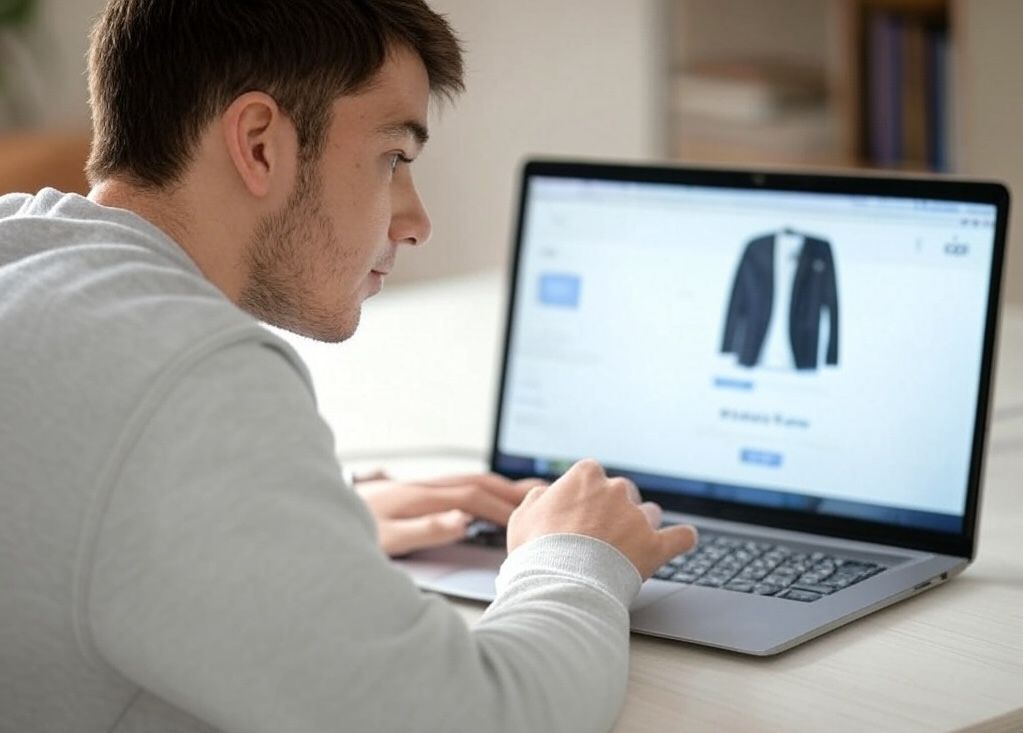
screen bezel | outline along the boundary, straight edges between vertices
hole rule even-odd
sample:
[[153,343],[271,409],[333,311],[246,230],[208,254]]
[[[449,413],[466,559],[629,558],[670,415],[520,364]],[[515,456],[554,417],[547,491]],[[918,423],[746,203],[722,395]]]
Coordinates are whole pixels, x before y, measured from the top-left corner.
[[[934,176],[887,175],[699,168],[584,161],[529,160],[522,166],[505,317],[504,336],[489,464],[496,472],[503,404],[509,365],[513,315],[515,309],[529,182],[534,177],[553,177],[811,193],[827,193],[944,200],[994,205],[996,216],[977,404],[975,414],[965,510],[960,533],[938,532],[826,514],[808,513],[646,489],[640,484],[644,499],[658,502],[665,510],[734,521],[928,551],[972,559],[975,553],[977,518],[993,387],[993,374],[1010,192],[1001,183]],[[511,478],[523,478],[534,474],[500,471]]]

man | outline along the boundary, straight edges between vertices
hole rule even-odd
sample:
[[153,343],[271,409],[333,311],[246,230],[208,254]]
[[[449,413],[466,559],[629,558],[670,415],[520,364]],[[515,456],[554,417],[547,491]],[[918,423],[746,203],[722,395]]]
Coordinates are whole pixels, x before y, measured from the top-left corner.
[[[639,503],[636,487],[583,460],[552,485],[486,476],[457,477],[421,485],[366,481],[363,499],[342,481],[330,432],[317,415],[307,373],[295,354],[256,319],[323,340],[342,341],[356,330],[362,301],[380,289],[401,245],[419,246],[430,234],[409,168],[426,141],[430,93],[451,95],[461,88],[461,50],[446,22],[418,0],[296,0],[241,3],[111,0],[94,29],[89,60],[94,133],[88,199],[50,190],[0,198],[0,376],[0,731],[211,731],[601,730],[611,726],[623,699],[627,669],[627,607],[645,576],[696,541],[690,528],[657,529],[659,509]],[[509,557],[499,578],[499,596],[473,630],[442,599],[423,595],[386,558],[393,554],[459,538],[470,515],[508,523]]]

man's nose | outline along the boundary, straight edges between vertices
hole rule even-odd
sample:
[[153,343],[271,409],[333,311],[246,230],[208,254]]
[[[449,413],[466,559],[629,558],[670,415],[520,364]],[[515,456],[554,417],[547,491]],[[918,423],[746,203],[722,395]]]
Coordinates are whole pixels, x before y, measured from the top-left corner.
[[430,238],[432,228],[429,216],[413,183],[410,179],[401,187],[402,191],[395,203],[395,207],[392,213],[390,236],[391,241],[397,244],[422,245]]

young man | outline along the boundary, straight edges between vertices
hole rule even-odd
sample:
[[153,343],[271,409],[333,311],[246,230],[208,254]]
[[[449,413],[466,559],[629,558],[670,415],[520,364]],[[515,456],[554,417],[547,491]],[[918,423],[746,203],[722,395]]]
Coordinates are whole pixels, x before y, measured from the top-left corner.
[[[425,144],[430,93],[451,95],[461,88],[460,48],[446,22],[418,0],[265,0],[249,3],[111,0],[92,34],[90,85],[95,136],[89,170],[93,188],[88,199],[53,191],[0,198],[0,555],[0,731],[211,731],[602,730],[612,725],[623,698],[627,668],[627,607],[645,576],[696,541],[687,527],[656,531],[659,509],[638,503],[636,487],[583,460],[552,485],[475,475],[410,486],[377,480],[351,487],[343,483],[330,432],[318,416],[306,371],[290,348],[257,322],[262,320],[318,339],[341,342],[356,331],[362,300],[379,290],[401,246],[425,243],[430,226],[413,184],[409,165]],[[499,579],[499,596],[473,630],[443,600],[420,593],[386,556],[459,538],[470,515],[507,523],[510,554]]]

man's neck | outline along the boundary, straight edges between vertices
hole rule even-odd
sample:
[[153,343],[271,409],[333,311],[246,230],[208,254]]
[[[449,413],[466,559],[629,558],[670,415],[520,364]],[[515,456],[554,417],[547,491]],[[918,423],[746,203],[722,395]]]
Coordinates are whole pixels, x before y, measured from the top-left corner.
[[197,209],[188,201],[184,200],[188,195],[183,187],[150,190],[116,179],[108,179],[98,183],[90,190],[88,198],[99,205],[131,211],[157,227],[177,243],[193,261],[203,274],[231,300],[237,303],[243,286],[244,271],[240,261],[240,251],[225,240],[225,234],[210,217],[196,216]]

